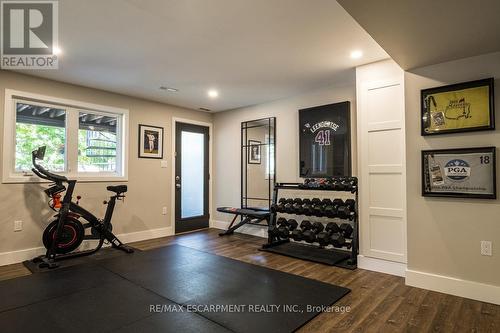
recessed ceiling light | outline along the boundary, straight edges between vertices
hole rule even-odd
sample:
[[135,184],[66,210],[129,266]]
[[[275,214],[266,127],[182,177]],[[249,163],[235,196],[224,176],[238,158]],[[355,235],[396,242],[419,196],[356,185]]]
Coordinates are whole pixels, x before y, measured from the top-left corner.
[[217,98],[219,95],[218,91],[214,89],[212,89],[208,91],[208,96],[211,98]]
[[359,50],[356,50],[351,52],[350,57],[353,59],[358,59],[362,57],[363,56],[363,52]]
[[62,51],[59,47],[55,46],[53,49],[53,54],[55,55],[59,55],[63,52]]
[[175,88],[170,87],[160,86],[159,89],[161,90],[165,90],[169,92],[178,92],[179,90]]

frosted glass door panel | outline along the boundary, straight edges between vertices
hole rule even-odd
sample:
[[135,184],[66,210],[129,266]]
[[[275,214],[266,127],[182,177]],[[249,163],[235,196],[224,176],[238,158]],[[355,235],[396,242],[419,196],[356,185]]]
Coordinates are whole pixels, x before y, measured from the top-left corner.
[[182,145],[181,152],[182,156],[181,169],[181,219],[200,216],[204,215],[204,176],[205,172],[204,167],[204,134],[182,131]]

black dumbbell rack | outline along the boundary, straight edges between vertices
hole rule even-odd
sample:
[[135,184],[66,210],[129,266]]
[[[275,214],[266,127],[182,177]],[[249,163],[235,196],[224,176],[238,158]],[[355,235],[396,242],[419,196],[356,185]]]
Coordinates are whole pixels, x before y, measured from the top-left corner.
[[[355,200],[355,214],[352,223],[353,231],[351,245],[350,249],[346,248],[332,248],[309,244],[302,242],[291,241],[290,238],[284,239],[280,239],[269,234],[267,243],[263,245],[261,250],[293,257],[329,265],[341,267],[349,269],[357,269],[357,260],[359,239],[358,210],[358,191],[356,186],[355,192],[350,189],[343,190],[315,187],[306,187],[300,183],[277,183],[274,188],[273,195],[273,206],[277,205],[280,190],[296,190],[298,194],[302,191],[350,192]],[[269,228],[276,225],[277,215],[281,213],[273,212],[270,218]],[[326,218],[327,222],[335,222],[333,218]],[[286,214],[300,216],[297,214]]]

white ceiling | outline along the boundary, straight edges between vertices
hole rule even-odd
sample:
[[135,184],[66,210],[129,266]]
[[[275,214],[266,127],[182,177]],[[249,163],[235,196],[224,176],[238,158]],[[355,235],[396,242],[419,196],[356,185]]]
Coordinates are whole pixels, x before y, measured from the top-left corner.
[[[60,0],[59,5],[59,36],[62,53],[59,70],[32,71],[28,74],[120,93],[195,109],[202,107],[217,111],[236,108],[282,98],[320,87],[352,79],[352,67],[386,58],[387,54],[349,15],[336,1],[330,0],[91,0]],[[363,50],[365,56],[358,60],[349,59],[350,52],[355,49]],[[219,89],[220,97],[213,101],[206,96],[209,88]],[[167,86],[179,89],[177,93],[161,92],[158,86]]]
[[500,0],[369,0],[337,0],[387,52],[403,69],[412,69],[424,66],[468,57],[493,52],[500,51]]

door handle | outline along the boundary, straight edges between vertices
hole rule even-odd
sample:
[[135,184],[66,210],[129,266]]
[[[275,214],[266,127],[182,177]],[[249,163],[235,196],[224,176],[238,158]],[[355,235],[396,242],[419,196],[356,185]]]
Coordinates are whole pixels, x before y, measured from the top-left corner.
[[176,188],[179,189],[181,188],[181,184],[177,184],[179,183],[175,184]]

